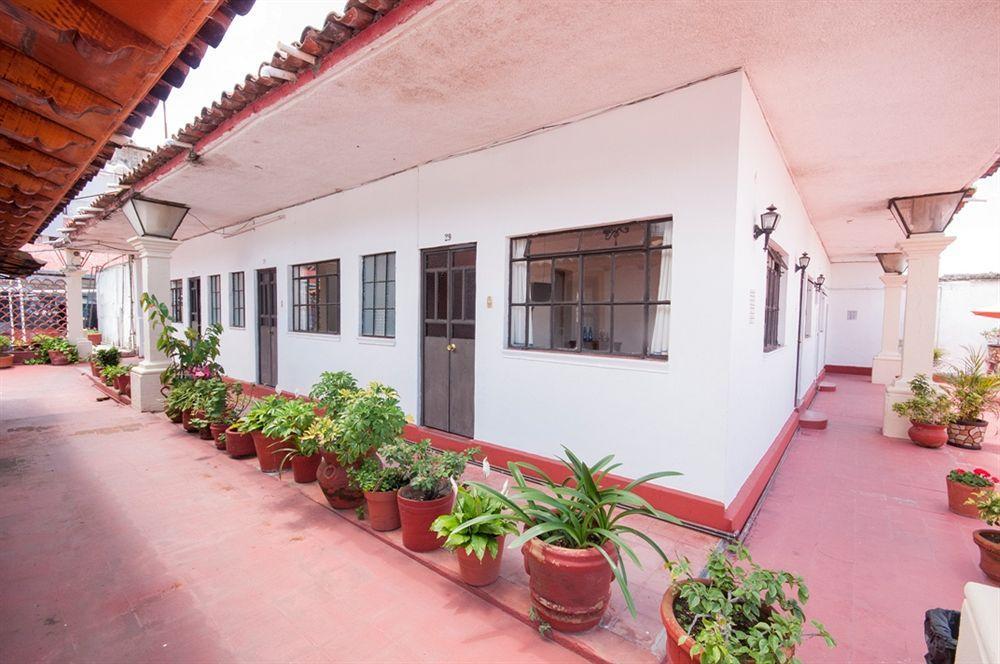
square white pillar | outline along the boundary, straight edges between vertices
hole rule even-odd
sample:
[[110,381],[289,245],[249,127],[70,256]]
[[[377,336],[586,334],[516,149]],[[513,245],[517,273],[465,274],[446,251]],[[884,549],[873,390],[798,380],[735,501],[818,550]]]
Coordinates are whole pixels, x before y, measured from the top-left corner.
[[892,405],[910,398],[909,381],[920,373],[932,378],[933,372],[933,353],[936,335],[938,300],[938,277],[941,252],[953,242],[955,238],[946,236],[942,233],[927,233],[913,236],[900,242],[898,246],[908,259],[907,294],[905,305],[903,336],[903,348],[900,375],[886,390],[884,407],[883,434],[891,437],[906,438],[910,423],[893,412]]
[[880,276],[884,286],[884,307],[881,348],[879,353],[873,358],[872,382],[876,384],[889,385],[901,374],[902,358],[899,347],[902,293],[906,280],[906,275],[887,273]]
[[67,267],[64,271],[66,294],[66,317],[67,325],[66,338],[77,346],[78,353],[81,358],[89,356],[93,346],[83,333],[83,297],[82,292],[83,270],[71,267]]
[[[170,360],[155,346],[160,329],[154,329],[147,316],[142,315],[139,319],[142,361],[131,370],[131,402],[134,409],[145,412],[163,411],[160,375],[170,364]],[[160,302],[169,303],[170,291],[170,255],[180,243],[177,241],[148,236],[131,238],[127,241],[138,251],[139,270],[143,291],[156,297]]]

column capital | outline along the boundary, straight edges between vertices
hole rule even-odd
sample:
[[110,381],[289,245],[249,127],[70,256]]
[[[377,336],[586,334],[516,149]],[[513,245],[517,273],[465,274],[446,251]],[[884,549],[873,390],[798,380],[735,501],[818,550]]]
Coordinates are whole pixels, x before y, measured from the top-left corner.
[[138,251],[140,258],[150,257],[153,258],[168,258],[181,243],[179,241],[149,236],[133,236],[126,241]]
[[880,274],[880,279],[886,288],[899,288],[906,284],[907,279],[906,275],[893,273],[886,273],[881,275]]
[[937,256],[956,239],[952,236],[948,236],[941,232],[914,235],[901,241],[896,246],[909,258],[914,257]]

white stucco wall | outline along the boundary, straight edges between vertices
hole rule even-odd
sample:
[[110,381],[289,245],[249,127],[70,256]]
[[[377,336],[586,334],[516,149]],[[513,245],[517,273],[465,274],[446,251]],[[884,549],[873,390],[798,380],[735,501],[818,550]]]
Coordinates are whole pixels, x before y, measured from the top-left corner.
[[832,266],[833,284],[830,289],[830,332],[827,350],[827,364],[858,367],[871,367],[873,358],[880,351],[884,301],[884,287],[880,279],[883,272],[878,262],[873,257],[872,261],[836,263]]
[[943,281],[939,283],[939,315],[937,329],[937,346],[946,352],[943,360],[945,364],[960,364],[968,352],[968,347],[983,349],[986,341],[981,332],[1000,326],[1000,320],[974,315],[973,310],[1000,310],[1000,279],[969,279],[971,280]]
[[[498,147],[427,166],[283,211],[284,219],[229,239],[214,233],[182,243],[172,259],[172,277],[202,276],[203,317],[207,319],[207,275],[223,275],[223,364],[233,377],[255,380],[255,269],[277,267],[279,302],[279,389],[305,393],[322,370],[347,369],[364,382],[377,379],[399,388],[407,413],[419,414],[420,249],[475,241],[477,245],[476,438],[552,457],[564,443],[588,459],[615,451],[627,477],[667,468],[685,474],[664,484],[721,501],[730,500],[792,410],[797,279],[789,278],[785,349],[763,354],[764,257],[761,240],[751,240],[752,223],[772,200],[784,215],[775,240],[794,256],[806,249],[815,258],[809,276],[827,272],[825,257],[741,72],[719,78]],[[674,251],[669,362],[577,356],[506,349],[508,243],[510,236],[662,216],[672,214]],[[293,333],[288,330],[290,264],[336,258],[341,259],[342,334],[337,337]],[[379,341],[359,338],[360,256],[383,251],[397,251],[396,340]],[[247,329],[229,328],[229,271],[246,270]],[[748,323],[747,292],[757,289],[757,320]],[[807,376],[818,360],[805,361]]]

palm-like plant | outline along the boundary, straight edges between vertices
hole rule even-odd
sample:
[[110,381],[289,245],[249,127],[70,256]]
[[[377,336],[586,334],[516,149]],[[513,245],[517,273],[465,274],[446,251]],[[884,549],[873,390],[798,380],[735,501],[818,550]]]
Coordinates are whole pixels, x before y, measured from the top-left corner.
[[956,421],[963,424],[974,424],[981,420],[983,412],[1000,413],[1000,374],[992,374],[987,371],[987,356],[983,350],[966,347],[968,354],[961,367],[954,367],[954,371],[943,376],[945,388],[954,404],[957,414]]
[[[680,475],[672,470],[647,474],[622,486],[608,481],[608,475],[622,464],[613,462],[615,455],[608,455],[591,466],[584,463],[569,448],[563,447],[567,459],[559,458],[571,475],[566,481],[557,482],[538,467],[525,462],[512,462],[507,465],[516,485],[509,496],[485,484],[472,483],[477,489],[492,495],[508,509],[504,514],[488,514],[468,520],[452,532],[457,533],[492,520],[512,519],[527,526],[520,536],[510,542],[509,548],[519,547],[532,538],[538,537],[547,544],[575,549],[594,548],[602,554],[611,567],[631,614],[635,616],[635,606],[629,587],[623,556],[612,558],[602,546],[609,542],[641,568],[640,562],[632,547],[622,536],[628,534],[642,539],[667,563],[669,558],[651,537],[624,522],[630,516],[648,516],[679,524],[678,519],[655,508],[633,491],[638,487],[655,479]],[[523,471],[528,471],[537,477],[542,486],[531,486],[527,482]]]

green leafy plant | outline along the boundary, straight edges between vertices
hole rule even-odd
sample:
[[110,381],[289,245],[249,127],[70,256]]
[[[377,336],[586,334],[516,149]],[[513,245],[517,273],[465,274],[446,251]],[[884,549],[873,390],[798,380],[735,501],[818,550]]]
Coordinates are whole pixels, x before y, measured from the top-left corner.
[[690,653],[706,664],[741,664],[752,661],[758,664],[780,664],[800,661],[791,655],[791,650],[806,638],[821,636],[831,648],[835,642],[823,625],[815,620],[811,621],[816,633],[804,634],[805,615],[802,607],[808,602],[809,594],[803,579],[788,572],[766,569],[753,562],[748,550],[737,542],[728,548],[728,552],[716,551],[710,555],[707,564],[707,583],[692,579],[688,559],[667,564],[673,580],[679,586],[673,609],[676,619],[686,633],[680,637],[680,644],[694,639]]
[[930,384],[926,375],[919,374],[908,383],[913,397],[905,401],[893,404],[893,411],[899,415],[915,422],[934,425],[945,425],[954,418],[952,402],[947,394],[937,390]]
[[99,330],[92,328],[86,328],[82,331],[85,336],[87,335],[100,334]]
[[310,398],[317,402],[319,406],[325,409],[325,414],[332,417],[337,416],[358,391],[357,380],[347,371],[331,372],[321,373],[319,380],[313,386],[309,394]]
[[377,457],[371,456],[366,458],[356,466],[349,466],[347,470],[354,484],[362,490],[370,493],[395,491],[406,485],[409,479],[403,469],[393,465],[384,465]]
[[[509,517],[525,525],[525,531],[509,544],[510,548],[518,547],[536,536],[548,544],[575,549],[594,548],[603,555],[611,567],[631,614],[635,617],[635,606],[628,584],[623,553],[637,565],[642,566],[632,547],[622,536],[628,534],[642,539],[667,563],[667,556],[653,539],[639,530],[622,522],[629,516],[642,515],[680,523],[676,518],[656,509],[633,491],[649,481],[680,474],[673,471],[662,471],[648,474],[622,486],[607,482],[609,473],[621,465],[613,462],[615,455],[609,455],[592,465],[585,464],[569,448],[563,447],[567,459],[560,458],[569,475],[568,481],[558,482],[536,466],[521,461],[507,464],[516,484],[509,497],[486,485],[474,482],[475,486],[499,499],[510,512]],[[496,518],[488,514],[469,521],[455,530],[461,531]],[[609,540],[619,553],[617,562],[602,547]],[[541,486],[527,484],[525,470],[541,481]]]
[[965,347],[968,354],[961,366],[943,376],[945,390],[950,397],[955,409],[955,421],[964,424],[978,424],[985,412],[1000,414],[1000,374],[990,374],[987,368],[987,356],[984,350]]
[[180,334],[171,320],[168,308],[153,295],[145,292],[140,295],[140,303],[153,327],[159,329],[156,345],[171,361],[171,365],[162,373],[161,380],[165,385],[172,385],[175,379],[196,378],[209,378],[224,373],[222,367],[217,361],[220,350],[220,339],[223,329],[221,324],[215,323],[207,326],[203,335],[193,328],[186,328]]
[[[279,477],[286,463],[290,463],[295,456],[309,457],[322,451],[322,445],[336,428],[330,417],[316,417],[314,413],[310,408],[312,420],[299,435],[286,439],[289,445],[277,451],[285,453],[279,466]],[[302,404],[301,400],[288,403]],[[304,424],[304,420],[298,424]]]
[[[490,494],[472,486],[458,488],[455,503],[451,513],[437,517],[431,526],[431,530],[445,540],[443,547],[453,550],[461,547],[469,555],[475,554],[481,562],[488,551],[492,559],[498,555],[500,537],[517,532],[515,521],[506,516],[506,505]],[[494,518],[480,520],[475,524],[459,530],[463,526],[471,521],[486,516]]]
[[241,433],[261,432],[266,425],[273,419],[278,416],[279,411],[283,408],[287,399],[278,395],[271,395],[252,403],[247,411],[237,423],[236,429]]
[[129,374],[131,370],[131,366],[127,365],[116,364],[104,366],[101,371],[102,378],[106,384],[111,385],[113,384],[115,378]]
[[260,430],[262,434],[271,438],[285,441],[293,445],[297,445],[299,440],[316,418],[313,405],[307,402],[296,399],[286,399],[274,412],[272,417]]
[[0,335],[0,353],[6,352],[11,346],[11,337],[4,335]]
[[965,504],[975,505],[979,512],[979,518],[989,526],[994,527],[1000,525],[1000,494],[994,490],[990,489],[986,489],[975,494],[968,499]]
[[398,393],[392,388],[373,381],[367,388],[353,393],[343,403],[341,408],[337,410],[335,435],[324,445],[324,450],[335,453],[342,464],[347,466],[399,438],[406,422],[405,414],[399,406]]
[[191,421],[196,426],[207,426],[211,424],[223,424],[228,425],[236,421],[246,409],[249,403],[249,397],[244,394],[242,385],[234,382],[227,382],[218,377],[192,381],[195,395],[192,410],[199,413],[198,421]]
[[35,363],[30,361],[27,363],[36,364],[50,363],[50,359],[48,355],[48,351],[55,351],[63,353],[67,358],[70,363],[76,363],[79,359],[78,351],[76,345],[65,338],[39,334],[32,337],[32,346],[36,349],[35,358]]
[[448,451],[438,452],[432,449],[428,440],[424,440],[418,443],[410,443],[401,439],[397,439],[381,447],[380,453],[387,465],[396,468],[405,480],[404,486],[410,489],[409,498],[416,500],[431,500],[446,495],[450,489],[449,480],[454,480],[461,476],[468,462],[479,452],[479,448],[471,448],[461,452]]
[[168,415],[175,415],[187,410],[193,410],[198,396],[195,391],[195,381],[189,379],[175,381],[165,397],[165,410]]
[[121,354],[119,349],[113,346],[106,348],[100,348],[94,351],[93,355],[95,363],[99,366],[103,367],[117,365],[120,363],[121,358]]

